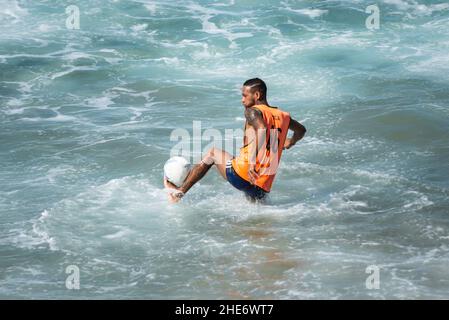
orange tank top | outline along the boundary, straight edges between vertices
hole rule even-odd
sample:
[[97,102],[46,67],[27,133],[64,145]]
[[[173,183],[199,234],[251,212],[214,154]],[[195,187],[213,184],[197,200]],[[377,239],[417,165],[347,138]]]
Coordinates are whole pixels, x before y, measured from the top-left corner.
[[262,145],[256,156],[256,131],[245,123],[244,145],[240,150],[240,154],[232,160],[232,166],[237,174],[246,181],[250,181],[248,171],[250,164],[255,164],[255,170],[260,177],[254,183],[267,192],[269,192],[276,174],[279,164],[290,121],[290,114],[275,107],[271,107],[264,105],[256,105],[251,108],[257,108],[262,114],[266,128]]

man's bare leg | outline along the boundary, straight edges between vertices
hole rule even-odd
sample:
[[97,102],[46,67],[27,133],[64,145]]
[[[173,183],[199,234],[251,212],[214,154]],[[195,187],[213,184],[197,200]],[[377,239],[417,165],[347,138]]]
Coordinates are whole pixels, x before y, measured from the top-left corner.
[[164,180],[165,187],[177,190],[179,192],[170,193],[169,196],[171,202],[175,202],[179,201],[190,188],[203,177],[214,164],[222,177],[226,180],[226,161],[233,159],[232,155],[222,150],[215,148],[211,148],[208,152],[199,163],[194,166],[187,177],[182,186],[177,187],[168,181]]

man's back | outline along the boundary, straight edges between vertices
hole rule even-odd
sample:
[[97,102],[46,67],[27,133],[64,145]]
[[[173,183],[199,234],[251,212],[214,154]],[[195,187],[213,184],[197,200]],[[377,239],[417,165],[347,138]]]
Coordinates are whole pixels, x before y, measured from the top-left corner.
[[240,149],[240,155],[233,160],[232,164],[234,169],[238,175],[247,181],[251,180],[249,176],[249,168],[251,164],[255,166],[255,171],[259,176],[255,179],[254,184],[269,193],[278,168],[289,126],[290,120],[290,114],[275,107],[264,105],[256,105],[251,107],[259,111],[264,123],[265,127],[264,131],[262,135],[263,141],[258,143],[262,148],[255,152],[256,146],[257,134],[252,126],[245,125],[245,134],[244,141],[248,142]]

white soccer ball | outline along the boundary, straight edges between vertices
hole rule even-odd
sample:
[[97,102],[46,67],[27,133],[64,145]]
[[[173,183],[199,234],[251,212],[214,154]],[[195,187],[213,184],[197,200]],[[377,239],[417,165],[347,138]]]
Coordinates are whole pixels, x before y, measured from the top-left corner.
[[164,174],[167,180],[175,185],[175,186],[180,187],[183,183],[190,171],[191,167],[189,161],[182,157],[178,156],[174,156],[167,161],[164,166]]

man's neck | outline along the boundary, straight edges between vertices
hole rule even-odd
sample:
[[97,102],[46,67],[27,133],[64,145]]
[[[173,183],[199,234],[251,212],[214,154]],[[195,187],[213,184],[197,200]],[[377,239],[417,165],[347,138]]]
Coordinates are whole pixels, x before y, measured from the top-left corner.
[[256,100],[255,103],[255,105],[264,105],[269,106],[268,102],[266,101],[268,100]]

